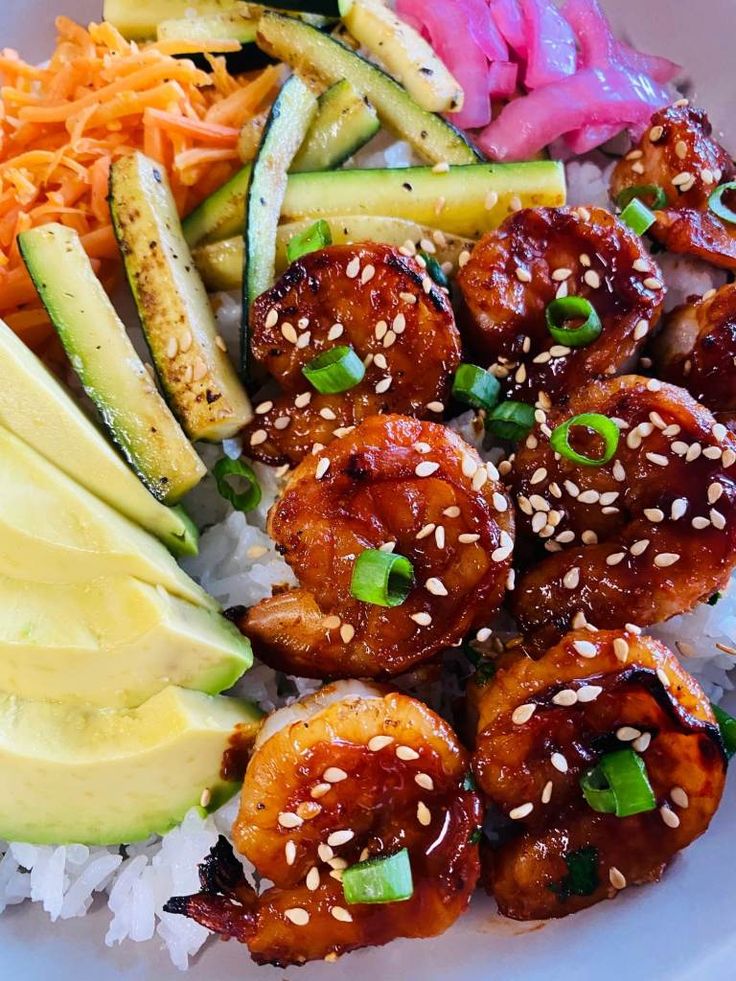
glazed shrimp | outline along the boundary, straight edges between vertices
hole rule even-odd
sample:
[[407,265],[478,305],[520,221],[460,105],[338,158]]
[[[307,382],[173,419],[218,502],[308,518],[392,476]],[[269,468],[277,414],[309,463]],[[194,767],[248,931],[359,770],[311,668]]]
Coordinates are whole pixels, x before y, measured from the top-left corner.
[[631,188],[653,186],[660,188],[666,199],[666,207],[656,212],[657,222],[649,231],[650,235],[672,252],[691,254],[727,269],[736,268],[736,226],[725,223],[708,208],[708,199],[719,183],[732,181],[735,171],[733,161],[728,153],[712,136],[712,127],[705,112],[692,107],[684,101],[653,114],[650,126],[636,147],[621,160],[612,174],[611,195],[618,202],[621,193]]
[[[550,642],[581,621],[605,628],[652,624],[689,610],[725,585],[736,562],[736,438],[683,389],[637,376],[626,376],[605,382],[591,384],[576,394],[567,408],[551,413],[538,425],[516,456],[512,480],[520,513],[520,532],[535,557],[549,553],[520,576],[513,595],[512,608],[524,632],[543,631]],[[621,435],[614,456],[602,466],[581,465],[562,455],[558,460],[548,438],[551,430],[580,413],[597,413],[616,421]],[[584,426],[571,429],[572,449],[590,458],[600,457],[600,439]]]
[[[266,664],[306,677],[392,677],[459,641],[471,627],[482,624],[503,599],[511,563],[514,527],[511,506],[492,464],[483,464],[475,450],[445,426],[394,415],[373,417],[296,468],[269,516],[269,533],[300,581],[300,587],[264,600],[241,617],[239,625]],[[409,559],[413,567],[413,584],[403,604],[389,608],[354,599],[350,589],[356,558],[367,549],[391,551]]]
[[[609,212],[600,208],[523,210],[509,217],[502,226],[482,239],[457,277],[463,305],[462,322],[480,356],[493,362],[489,370],[505,381],[509,397],[526,401],[558,400],[571,394],[586,379],[615,375],[631,364],[660,317],[664,294],[661,274],[639,238]],[[545,320],[545,310],[553,300],[570,295],[583,297],[592,304],[603,326],[597,338],[583,346],[571,348],[553,339]]]
[[[518,919],[561,917],[616,895],[627,886],[657,880],[676,853],[704,833],[718,806],[724,785],[726,760],[715,719],[704,691],[660,642],[627,631],[572,632],[538,660],[518,656],[475,694],[479,716],[477,744],[473,765],[479,790],[513,823],[502,846],[484,856],[484,879],[502,914]],[[640,812],[622,816],[592,809],[581,790],[581,779],[608,754],[625,750],[642,760],[653,793]]]
[[700,299],[677,308],[668,316],[664,328],[653,344],[652,351],[654,367],[658,377],[688,389],[695,398],[714,412],[716,418],[733,428],[736,424],[736,285],[731,284],[706,294]]
[[[385,944],[398,937],[427,937],[443,933],[465,909],[479,876],[477,831],[483,817],[478,796],[466,784],[470,760],[449,726],[423,704],[409,697],[350,681],[325,687],[314,696],[278,712],[266,723],[246,772],[239,815],[232,830],[235,846],[273,886],[258,895],[247,883],[224,838],[202,876],[203,892],[194,897],[172,899],[167,909],[190,916],[214,931],[247,944],[255,961],[283,966],[336,956],[364,946]],[[349,904],[343,889],[343,871],[359,862],[393,855],[406,848],[414,887],[408,900]]]
[[[441,417],[461,351],[460,340],[447,294],[434,284],[416,260],[386,245],[370,244],[334,246],[308,254],[291,264],[275,286],[256,300],[253,310],[252,355],[280,385],[283,393],[256,406],[255,418],[243,435],[248,454],[268,464],[297,463],[316,445],[325,445],[371,414],[397,412],[420,417]],[[328,395],[316,393],[301,370],[320,353],[341,346],[351,346],[366,367],[362,381],[343,393]]]

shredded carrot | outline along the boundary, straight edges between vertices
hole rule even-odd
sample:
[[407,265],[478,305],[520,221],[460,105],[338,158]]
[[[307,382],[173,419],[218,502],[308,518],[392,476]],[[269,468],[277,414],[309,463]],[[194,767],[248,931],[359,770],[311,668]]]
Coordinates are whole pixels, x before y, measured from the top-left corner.
[[[236,77],[228,71],[221,54],[238,48],[235,43],[214,38],[199,45],[171,40],[141,45],[128,41],[108,22],[85,27],[59,16],[57,47],[45,68],[29,64],[11,49],[0,51],[0,314],[34,349],[58,356],[47,320],[18,251],[17,236],[22,230],[55,220],[76,229],[96,271],[107,289],[119,281],[120,258],[107,204],[109,169],[116,158],[139,149],[168,168],[173,194],[180,212],[185,214],[238,169],[237,138],[243,124],[270,104],[284,75],[277,65]],[[211,68],[206,73],[182,56],[201,52]]]

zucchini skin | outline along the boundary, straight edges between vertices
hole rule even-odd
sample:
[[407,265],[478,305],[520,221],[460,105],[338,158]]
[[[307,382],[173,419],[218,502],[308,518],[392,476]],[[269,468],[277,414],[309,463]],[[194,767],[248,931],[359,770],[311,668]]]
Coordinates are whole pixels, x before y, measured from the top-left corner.
[[483,158],[461,132],[441,117],[423,109],[411,98],[403,87],[381,69],[334,38],[323,34],[306,24],[274,12],[266,12],[258,23],[257,43],[270,55],[286,62],[297,72],[303,72],[308,76],[316,75],[325,83],[332,84],[347,77],[357,92],[371,102],[383,124],[409,142],[420,155],[430,163],[471,164]]
[[[292,164],[291,171],[331,169],[338,167],[371,139],[381,126],[374,111],[352,88],[345,79],[331,87],[318,99],[318,111]],[[242,233],[245,219],[245,200],[252,168],[252,162],[237,172],[227,183],[212,193],[193,211],[183,221],[184,234],[190,247],[225,238]],[[336,115],[335,108],[339,105],[351,111]]]
[[162,398],[135,350],[105,291],[95,275],[76,231],[51,222],[19,235],[19,247],[26,266],[72,365],[89,397],[94,403],[109,433],[141,480],[159,501],[174,505],[204,477],[206,469]]
[[173,199],[163,167],[138,152],[116,160],[111,169],[110,186],[110,204],[113,223],[123,256],[127,275],[157,372],[171,407],[190,439],[219,442],[234,435],[253,418],[250,402],[224,349],[204,287],[197,272],[182,233]]
[[294,74],[286,81],[273,105],[264,130],[260,146],[252,165],[245,205],[244,254],[241,335],[241,371],[247,379],[250,372],[249,334],[250,312],[253,301],[272,285],[275,273],[276,239],[280,213],[287,186],[288,171],[303,141],[317,110],[317,98],[308,86]]

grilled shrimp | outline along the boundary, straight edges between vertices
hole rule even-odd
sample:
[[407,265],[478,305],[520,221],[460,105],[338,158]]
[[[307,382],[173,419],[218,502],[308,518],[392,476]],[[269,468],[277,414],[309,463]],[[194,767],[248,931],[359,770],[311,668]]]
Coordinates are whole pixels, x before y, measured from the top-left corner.
[[[524,632],[543,631],[551,642],[580,621],[606,628],[652,624],[689,610],[725,585],[736,563],[736,438],[682,388],[635,376],[626,376],[582,388],[564,409],[553,412],[539,424],[516,455],[513,482],[521,515],[519,533],[536,556],[552,552],[519,577],[511,605]],[[549,439],[550,430],[581,413],[599,413],[616,422],[621,434],[614,457],[602,466],[581,465],[564,456],[557,457]],[[582,425],[570,429],[571,448],[589,458],[601,458],[600,438]]]
[[[442,412],[461,353],[460,340],[447,294],[432,282],[416,260],[384,245],[370,243],[358,245],[338,245],[310,253],[291,264],[275,286],[258,298],[253,306],[251,348],[254,357],[280,385],[283,393],[256,406],[255,418],[243,435],[249,455],[269,464],[298,463],[316,444],[325,445],[371,414],[397,412],[424,418]],[[307,381],[301,369],[321,353],[342,346],[351,346],[367,368],[362,382],[340,394],[318,394]]]
[[[261,602],[242,617],[239,624],[265,663],[293,674],[310,677],[386,677],[396,675],[460,640],[468,629],[481,624],[502,601],[511,564],[514,527],[512,509],[492,464],[483,464],[475,450],[445,426],[394,415],[372,417],[315,456],[309,456],[295,469],[269,517],[269,532],[302,585]],[[358,601],[350,592],[355,559],[366,549],[393,551],[409,559],[413,566],[413,585],[403,605],[389,607]]]
[[667,318],[664,329],[655,341],[652,350],[654,368],[659,378],[688,389],[695,398],[713,411],[717,419],[733,427],[736,423],[736,285],[731,284],[708,293],[700,299],[677,308]]
[[[317,694],[273,714],[261,732],[245,776],[240,811],[232,832],[236,847],[272,885],[259,895],[246,881],[224,838],[201,875],[203,890],[198,896],[173,899],[166,908],[189,916],[217,932],[247,944],[255,962],[284,966],[338,955],[363,946],[384,944],[398,937],[428,937],[444,932],[465,909],[480,874],[476,833],[483,817],[477,793],[467,789],[469,758],[449,726],[423,704],[407,696],[351,681],[325,687]],[[404,901],[347,903],[342,884],[343,870],[360,862],[390,856],[407,849],[414,891]]]
[[727,269],[736,269],[736,227],[726,223],[708,209],[708,198],[720,183],[730,181],[735,174],[734,164],[728,153],[712,136],[712,128],[706,113],[685,103],[671,106],[654,114],[650,126],[638,145],[618,163],[612,177],[611,194],[615,201],[628,188],[654,186],[661,189],[666,199],[666,207],[656,212],[657,222],[648,232],[671,252],[691,254]]
[[[540,393],[557,400],[571,394],[583,379],[615,375],[629,366],[659,318],[665,293],[660,272],[637,236],[609,212],[600,208],[523,210],[510,216],[499,229],[482,238],[457,278],[463,305],[463,322],[480,356],[493,361],[490,370],[505,381],[510,397],[528,401],[545,400]],[[545,321],[545,310],[554,299],[570,295],[582,297],[592,303],[603,329],[591,344],[571,348],[554,340]]]
[[[658,880],[673,856],[705,831],[719,803],[725,779],[726,762],[718,728],[706,695],[663,644],[628,631],[578,631],[570,633],[538,661],[518,656],[475,694],[479,716],[477,746],[472,763],[479,789],[513,824],[504,843],[484,857],[484,879],[502,914],[518,919],[561,917],[619,893],[625,886]],[[583,794],[580,780],[609,754],[624,750],[634,768],[638,767],[632,752],[643,762],[653,795],[644,794],[640,812],[622,816],[592,809]],[[622,787],[621,811],[632,805]]]

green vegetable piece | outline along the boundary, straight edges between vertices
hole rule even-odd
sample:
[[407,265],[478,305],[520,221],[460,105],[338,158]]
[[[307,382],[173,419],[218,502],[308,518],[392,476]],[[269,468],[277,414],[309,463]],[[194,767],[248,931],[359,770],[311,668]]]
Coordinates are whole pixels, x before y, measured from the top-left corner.
[[722,594],[719,590],[709,597],[708,601],[708,605],[715,606],[719,601],[722,597]]
[[641,201],[635,197],[623,210],[620,215],[620,219],[637,235],[643,235],[657,220],[655,214]]
[[329,225],[324,219],[320,219],[304,231],[292,238],[287,247],[287,257],[290,264],[302,256],[326,247],[332,244],[332,238]]
[[427,273],[436,284],[445,289],[449,288],[449,280],[438,260],[433,256],[421,250],[418,255],[424,260]]
[[517,442],[526,437],[533,427],[534,423],[534,406],[512,400],[508,400],[497,405],[486,419],[486,428],[496,436],[513,442]]
[[350,589],[351,595],[358,600],[375,605],[386,607],[400,606],[406,599],[412,586],[414,571],[411,562],[403,556],[374,549],[367,549],[355,559]]
[[711,211],[722,220],[729,224],[736,224],[736,211],[729,207],[723,199],[727,193],[736,195],[736,180],[719,186],[711,194],[709,198],[708,205]]
[[[239,459],[224,457],[215,464],[212,472],[215,479],[218,491],[223,498],[231,503],[235,510],[243,512],[250,511],[257,507],[261,500],[262,494],[261,487],[254,471],[249,465]],[[245,486],[244,490],[237,490],[232,481],[233,477],[238,478],[238,483],[244,482]]]
[[[615,454],[619,443],[620,432],[617,425],[606,416],[598,413],[584,413],[572,417],[564,423],[554,429],[550,437],[550,442],[554,450],[568,459],[583,466],[602,466],[611,460]],[[604,443],[603,454],[599,457],[589,457],[579,453],[571,447],[569,442],[570,430],[575,427],[582,427],[592,430],[600,436]]]
[[630,748],[603,755],[597,766],[585,774],[581,779],[581,787],[588,804],[596,811],[614,814],[618,817],[625,817],[654,810],[656,806],[656,800],[648,776],[646,766],[641,756]]
[[[602,333],[602,323],[593,305],[586,298],[575,296],[570,296],[554,300],[546,307],[545,316],[548,330],[553,339],[558,343],[572,348],[586,346],[594,341]],[[567,322],[581,319],[583,321],[578,327],[566,327]]]
[[453,381],[452,394],[455,399],[478,409],[489,411],[497,404],[500,393],[500,384],[494,376],[481,367],[468,363],[463,363],[457,369]]
[[588,896],[593,894],[600,884],[600,879],[598,869],[599,857],[598,850],[592,846],[586,846],[575,851],[567,853],[564,857],[565,862],[569,870],[569,874],[560,881],[549,886],[550,890],[558,895],[562,902],[572,896]]
[[736,719],[718,705],[711,705],[720,729],[721,736],[727,756],[729,759],[736,754]]
[[365,366],[354,350],[348,346],[339,346],[321,353],[302,368],[302,372],[311,385],[321,394],[336,394],[349,390],[361,382],[365,374]]
[[653,184],[637,185],[626,188],[618,195],[616,202],[619,208],[623,210],[634,200],[639,200],[644,202],[653,210],[660,210],[666,207],[667,203],[667,199],[664,191],[659,185]]
[[348,904],[376,904],[405,901],[411,898],[414,890],[411,867],[408,850],[405,848],[391,856],[369,859],[347,868],[343,874],[342,883],[345,899]]

